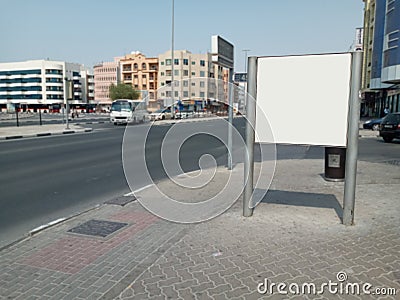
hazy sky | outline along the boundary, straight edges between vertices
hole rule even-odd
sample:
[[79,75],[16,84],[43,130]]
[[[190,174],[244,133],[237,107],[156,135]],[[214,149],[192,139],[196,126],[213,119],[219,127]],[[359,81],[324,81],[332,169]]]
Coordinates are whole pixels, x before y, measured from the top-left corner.
[[[172,0],[67,0],[0,0],[1,9],[0,18],[0,62],[8,62],[35,59],[47,59],[81,63],[89,67],[103,61],[112,61],[114,56],[120,56],[138,50],[148,57],[152,57],[171,49],[171,22]],[[193,53],[204,53],[211,50],[211,36],[218,34],[235,45],[235,71],[243,71],[245,55],[242,49],[250,49],[249,55],[277,55],[310,53],[341,52],[348,51],[355,39],[355,28],[362,27],[363,17],[363,0],[179,0],[175,0],[175,50],[187,49]]]

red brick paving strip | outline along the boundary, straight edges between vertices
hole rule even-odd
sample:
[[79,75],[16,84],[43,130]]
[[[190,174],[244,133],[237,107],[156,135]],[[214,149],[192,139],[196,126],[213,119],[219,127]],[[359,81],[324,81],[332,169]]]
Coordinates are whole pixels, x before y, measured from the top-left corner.
[[124,212],[113,215],[109,219],[113,221],[128,222],[132,224],[123,229],[110,238],[103,241],[97,237],[83,236],[68,236],[60,239],[38,251],[20,262],[23,264],[35,267],[53,270],[71,274],[75,274],[109,251],[132,238],[138,233],[157,221],[158,218],[146,212]]

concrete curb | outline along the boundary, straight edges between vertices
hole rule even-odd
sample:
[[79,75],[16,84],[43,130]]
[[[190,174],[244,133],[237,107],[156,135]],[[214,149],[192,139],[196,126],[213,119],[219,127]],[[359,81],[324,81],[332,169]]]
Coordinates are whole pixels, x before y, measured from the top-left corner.
[[0,137],[0,140],[12,140],[24,138],[40,137],[51,136],[67,134],[80,133],[92,132],[94,130],[91,128],[84,128],[86,129],[69,130],[65,130],[61,132],[46,132],[34,134],[20,135],[10,136]]

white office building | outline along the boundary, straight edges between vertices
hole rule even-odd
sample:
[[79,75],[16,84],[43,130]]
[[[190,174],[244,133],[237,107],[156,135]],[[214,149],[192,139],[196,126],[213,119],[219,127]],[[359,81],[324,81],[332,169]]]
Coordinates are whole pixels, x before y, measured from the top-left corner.
[[32,60],[30,61],[18,62],[0,63],[0,108],[4,109],[8,103],[19,104],[22,106],[49,106],[64,103],[66,96],[66,79],[73,81],[73,99],[69,101],[72,104],[87,103],[90,89],[87,86],[87,74],[88,70],[81,64],[69,63],[60,61],[38,60]]

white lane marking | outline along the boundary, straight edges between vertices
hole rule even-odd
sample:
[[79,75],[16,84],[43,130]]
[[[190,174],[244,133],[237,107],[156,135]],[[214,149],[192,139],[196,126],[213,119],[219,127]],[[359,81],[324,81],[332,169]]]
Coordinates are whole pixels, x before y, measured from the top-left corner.
[[148,185],[147,185],[132,192],[128,193],[124,195],[125,197],[132,196],[136,193],[137,193],[153,186],[155,184],[150,184]]

